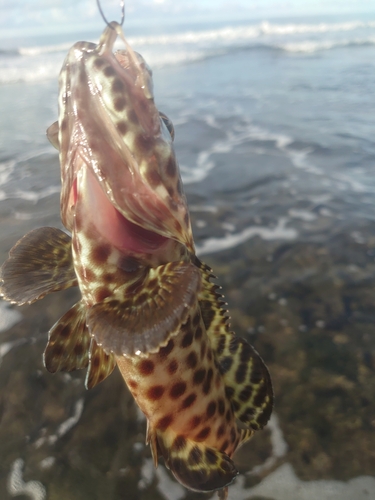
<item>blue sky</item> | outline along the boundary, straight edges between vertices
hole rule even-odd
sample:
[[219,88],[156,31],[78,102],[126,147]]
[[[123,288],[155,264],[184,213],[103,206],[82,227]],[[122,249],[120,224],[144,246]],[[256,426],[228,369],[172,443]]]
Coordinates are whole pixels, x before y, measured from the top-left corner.
[[[127,21],[139,23],[148,22],[156,17],[172,22],[192,18],[210,19],[259,18],[269,19],[273,17],[288,16],[300,16],[324,14],[337,14],[363,12],[375,13],[375,0],[126,0]],[[43,27],[43,31],[51,31],[81,28],[91,29],[103,25],[94,0],[0,0],[0,35],[20,34],[21,31],[32,32]],[[119,18],[119,6],[120,0],[100,0],[108,18]]]

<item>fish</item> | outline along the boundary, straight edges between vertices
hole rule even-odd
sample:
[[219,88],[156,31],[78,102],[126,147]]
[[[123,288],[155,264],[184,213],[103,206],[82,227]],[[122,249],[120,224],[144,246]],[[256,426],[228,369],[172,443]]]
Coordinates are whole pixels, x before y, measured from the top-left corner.
[[[172,123],[155,105],[152,72],[143,58],[128,43],[118,22],[111,22],[104,30],[98,43],[78,42],[68,52],[59,77],[59,119],[47,129],[48,140],[58,149],[61,171],[60,212],[65,231],[51,227],[36,228],[15,243],[0,271],[2,298],[14,304],[30,304],[50,293],[78,286],[81,299],[56,322],[48,332],[48,342],[43,355],[46,369],[52,373],[87,368],[85,383],[87,390],[106,379],[117,366],[135,401],[147,419],[146,443],[150,444],[155,467],[162,456],[166,466],[183,486],[197,492],[218,491],[221,499],[227,498],[229,486],[238,474],[233,459],[234,452],[269,420],[273,407],[273,391],[270,375],[262,358],[248,342],[231,331],[225,303],[212,269],[197,258],[187,202],[174,149],[174,131]],[[114,52],[116,37],[122,38],[125,48]]]

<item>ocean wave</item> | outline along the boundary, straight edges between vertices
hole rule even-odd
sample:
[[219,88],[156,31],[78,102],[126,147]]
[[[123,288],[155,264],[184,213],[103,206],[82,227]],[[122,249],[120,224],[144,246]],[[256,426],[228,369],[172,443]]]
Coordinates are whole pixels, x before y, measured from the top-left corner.
[[314,53],[320,51],[328,50],[343,47],[352,47],[367,46],[375,45],[375,36],[367,37],[368,38],[358,39],[325,40],[317,41],[306,40],[297,42],[292,42],[284,44],[277,44],[273,46],[276,48],[282,49],[287,52],[291,52]]

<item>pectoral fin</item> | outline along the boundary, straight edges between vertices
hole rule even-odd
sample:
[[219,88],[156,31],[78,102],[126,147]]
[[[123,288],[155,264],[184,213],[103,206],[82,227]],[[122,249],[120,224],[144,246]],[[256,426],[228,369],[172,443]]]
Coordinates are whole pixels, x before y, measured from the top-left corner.
[[184,262],[173,262],[158,267],[150,269],[145,279],[135,292],[128,293],[126,286],[120,287],[115,291],[114,296],[108,298],[90,308],[87,314],[87,323],[91,334],[99,345],[108,353],[113,353],[117,355],[133,355],[139,352],[144,353],[157,352],[161,346],[165,345],[171,335],[177,334],[179,328],[186,320],[191,308],[195,301],[200,287],[200,272],[193,264]]
[[232,461],[229,456],[213,448],[207,446],[203,443],[198,443],[176,434],[173,430],[169,429],[162,433],[157,430],[157,438],[160,450],[166,465],[171,471],[178,481],[190,490],[202,492],[208,492],[224,488],[233,482],[238,473]]
[[58,120],[48,127],[48,128],[46,132],[49,142],[59,151],[60,148],[58,135],[59,133],[59,129]]
[[48,293],[66,289],[77,285],[76,277],[73,266],[71,251],[71,238],[61,230],[50,227],[43,227],[31,231],[18,241],[9,253],[9,257],[2,266],[0,272],[0,277],[3,282],[0,291],[3,298],[18,305],[29,304],[44,297]]

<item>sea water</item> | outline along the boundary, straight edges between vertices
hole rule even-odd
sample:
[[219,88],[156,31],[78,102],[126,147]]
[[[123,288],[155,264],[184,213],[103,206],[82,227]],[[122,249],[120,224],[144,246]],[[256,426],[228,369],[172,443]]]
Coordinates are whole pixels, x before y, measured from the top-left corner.
[[[149,25],[143,29],[124,26],[129,41],[153,69],[156,104],[174,122],[176,150],[192,216],[197,253],[213,266],[228,300],[236,332],[255,344],[269,366],[275,384],[276,406],[270,429],[238,453],[241,473],[230,498],[248,498],[252,493],[277,499],[344,498],[375,499],[374,415],[375,365],[375,200],[375,17],[355,15],[344,17],[244,20],[240,22],[198,23],[178,26]],[[41,355],[49,326],[66,310],[57,295],[21,312],[2,303],[1,390],[5,418],[1,427],[0,454],[4,490],[11,496],[22,493],[28,484],[21,477],[25,468],[34,484],[34,499],[49,498],[120,498],[124,487],[131,491],[126,499],[145,498],[156,489],[158,498],[191,498],[160,467],[156,476],[143,442],[143,421],[134,409],[123,411],[128,394],[110,399],[106,391],[123,386],[109,379],[91,393],[84,393],[81,379],[54,377],[42,370]],[[100,33],[84,33],[0,39],[0,255],[4,261],[9,249],[27,230],[44,225],[59,225],[59,157],[45,137],[46,128],[57,119],[57,77],[68,49],[79,39],[96,41]],[[103,416],[109,403],[116,417],[106,423],[116,430],[109,437]],[[96,430],[89,440],[81,426],[84,415]],[[9,391],[27,391],[31,392],[9,402]],[[33,404],[35,394],[44,394],[39,409]],[[60,475],[67,477],[66,491],[62,494]],[[73,424],[60,434],[66,420]],[[92,455],[85,452],[90,441]],[[62,392],[56,396],[56,383]]]

